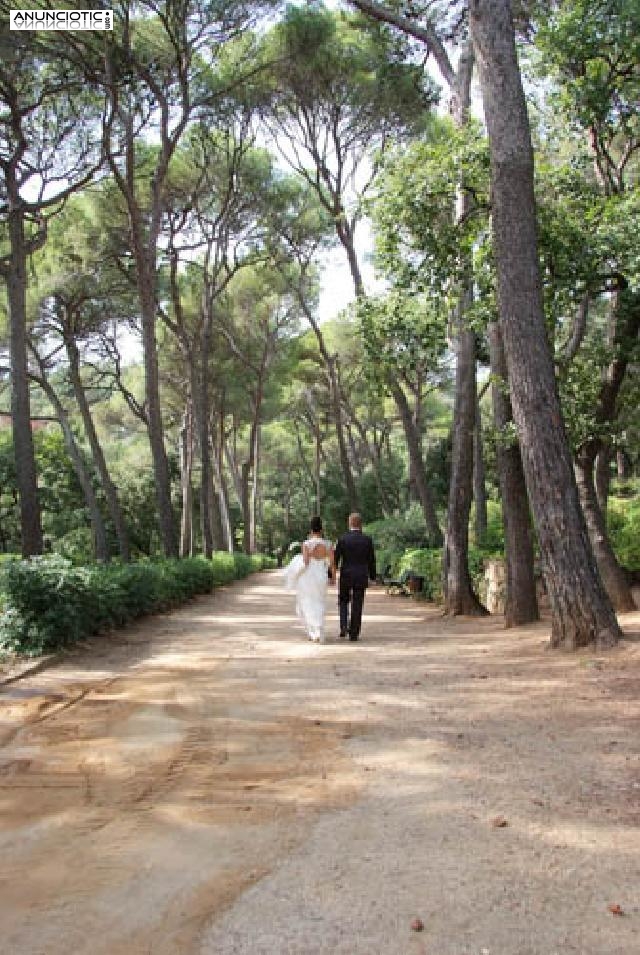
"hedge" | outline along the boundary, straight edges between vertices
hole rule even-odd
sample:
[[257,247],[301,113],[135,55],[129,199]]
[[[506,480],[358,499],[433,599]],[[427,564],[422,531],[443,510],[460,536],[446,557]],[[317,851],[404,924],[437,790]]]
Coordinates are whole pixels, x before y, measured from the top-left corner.
[[178,606],[195,595],[209,592],[215,587],[258,570],[276,565],[274,561],[259,555],[216,553],[210,561],[200,558],[152,561],[127,564],[76,566],[60,556],[37,557],[26,561],[18,560],[5,563],[0,571],[0,601],[4,611],[0,625],[0,649],[33,655],[70,645],[90,635],[123,626],[138,617]]

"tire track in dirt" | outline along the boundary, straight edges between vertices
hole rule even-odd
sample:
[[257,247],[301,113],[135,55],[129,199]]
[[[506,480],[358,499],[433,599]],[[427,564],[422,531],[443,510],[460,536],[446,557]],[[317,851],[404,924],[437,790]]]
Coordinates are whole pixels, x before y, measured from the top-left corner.
[[[253,609],[240,638],[233,628],[216,629],[220,620],[241,618],[236,601],[249,588],[246,584],[200,602],[166,619],[171,625],[148,646],[148,658],[122,662],[122,645],[104,667],[120,665],[120,671],[100,680],[88,671],[85,684],[76,679],[85,662],[83,654],[44,677],[40,674],[0,695],[0,726],[10,724],[0,750],[0,918],[4,927],[2,955],[156,953],[188,953],[204,922],[262,876],[302,837],[310,817],[322,809],[348,804],[356,791],[337,731],[310,720],[292,720],[278,676],[280,661],[266,658],[269,673],[262,682],[244,674],[248,637],[259,661],[262,636]],[[158,621],[147,621],[135,630],[158,630]],[[275,681],[275,703],[268,699]],[[228,683],[229,665],[237,671]],[[270,636],[282,633],[281,621]]]

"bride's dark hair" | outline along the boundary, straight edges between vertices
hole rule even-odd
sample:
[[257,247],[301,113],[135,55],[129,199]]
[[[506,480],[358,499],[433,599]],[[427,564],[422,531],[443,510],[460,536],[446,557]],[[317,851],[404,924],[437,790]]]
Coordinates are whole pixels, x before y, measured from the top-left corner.
[[315,533],[321,532],[323,528],[322,521],[319,516],[314,516],[311,521],[310,526],[311,531]]

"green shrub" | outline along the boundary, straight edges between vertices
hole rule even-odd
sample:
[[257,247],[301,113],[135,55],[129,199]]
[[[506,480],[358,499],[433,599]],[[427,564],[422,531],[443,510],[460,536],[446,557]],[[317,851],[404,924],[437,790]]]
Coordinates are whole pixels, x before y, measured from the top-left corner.
[[[394,573],[399,575],[406,571],[412,570],[425,580],[423,594],[427,599],[438,603],[443,601],[442,558],[442,549],[437,547],[432,549],[411,549],[404,552],[399,559],[397,569]],[[489,555],[485,550],[469,547],[469,570],[474,588],[477,592],[484,573],[484,562]]]
[[143,561],[130,564],[95,565],[79,567],[58,555],[6,562],[0,572],[0,601],[6,605],[0,627],[0,648],[34,654],[69,645],[87,636],[123,625],[143,615],[176,607],[197,594],[210,592],[214,587],[275,563],[268,558],[235,554],[216,554],[210,562],[200,557],[178,560]]
[[609,502],[608,515],[608,526],[613,547],[620,562],[630,570],[640,570],[640,498],[633,499],[611,498]]
[[442,580],[442,548],[432,549],[414,549],[405,551],[400,559],[398,567],[398,573],[411,570],[425,579],[423,593],[426,598],[435,602],[439,602],[443,599]]
[[409,548],[427,548],[429,544],[429,537],[422,513],[418,505],[412,505],[403,516],[392,517],[370,523],[364,528],[371,537],[378,552],[402,552]]
[[[487,529],[481,544],[480,550],[492,553],[500,552],[504,552],[504,529],[502,515],[502,505],[498,502],[491,499],[487,501]],[[475,538],[475,524],[473,520],[470,523],[470,530]]]
[[219,586],[234,580],[236,576],[235,554],[224,551],[213,553],[211,561],[214,577],[214,586]]

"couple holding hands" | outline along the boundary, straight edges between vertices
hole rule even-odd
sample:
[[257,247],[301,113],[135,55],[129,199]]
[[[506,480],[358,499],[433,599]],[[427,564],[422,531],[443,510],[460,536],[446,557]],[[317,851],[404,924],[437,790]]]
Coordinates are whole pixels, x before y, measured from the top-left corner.
[[362,613],[365,591],[370,580],[375,580],[376,568],[374,548],[371,538],[362,532],[362,521],[359,513],[349,514],[348,531],[338,540],[335,550],[330,541],[324,538],[321,519],[315,516],[311,521],[309,537],[303,542],[301,554],[293,558],[286,571],[287,588],[296,592],[296,612],[304,625],[310,640],[322,643],[326,642],[325,626],[326,599],[329,582],[334,583],[339,568],[339,583],[338,594],[340,618],[340,638],[358,641],[360,634]]

